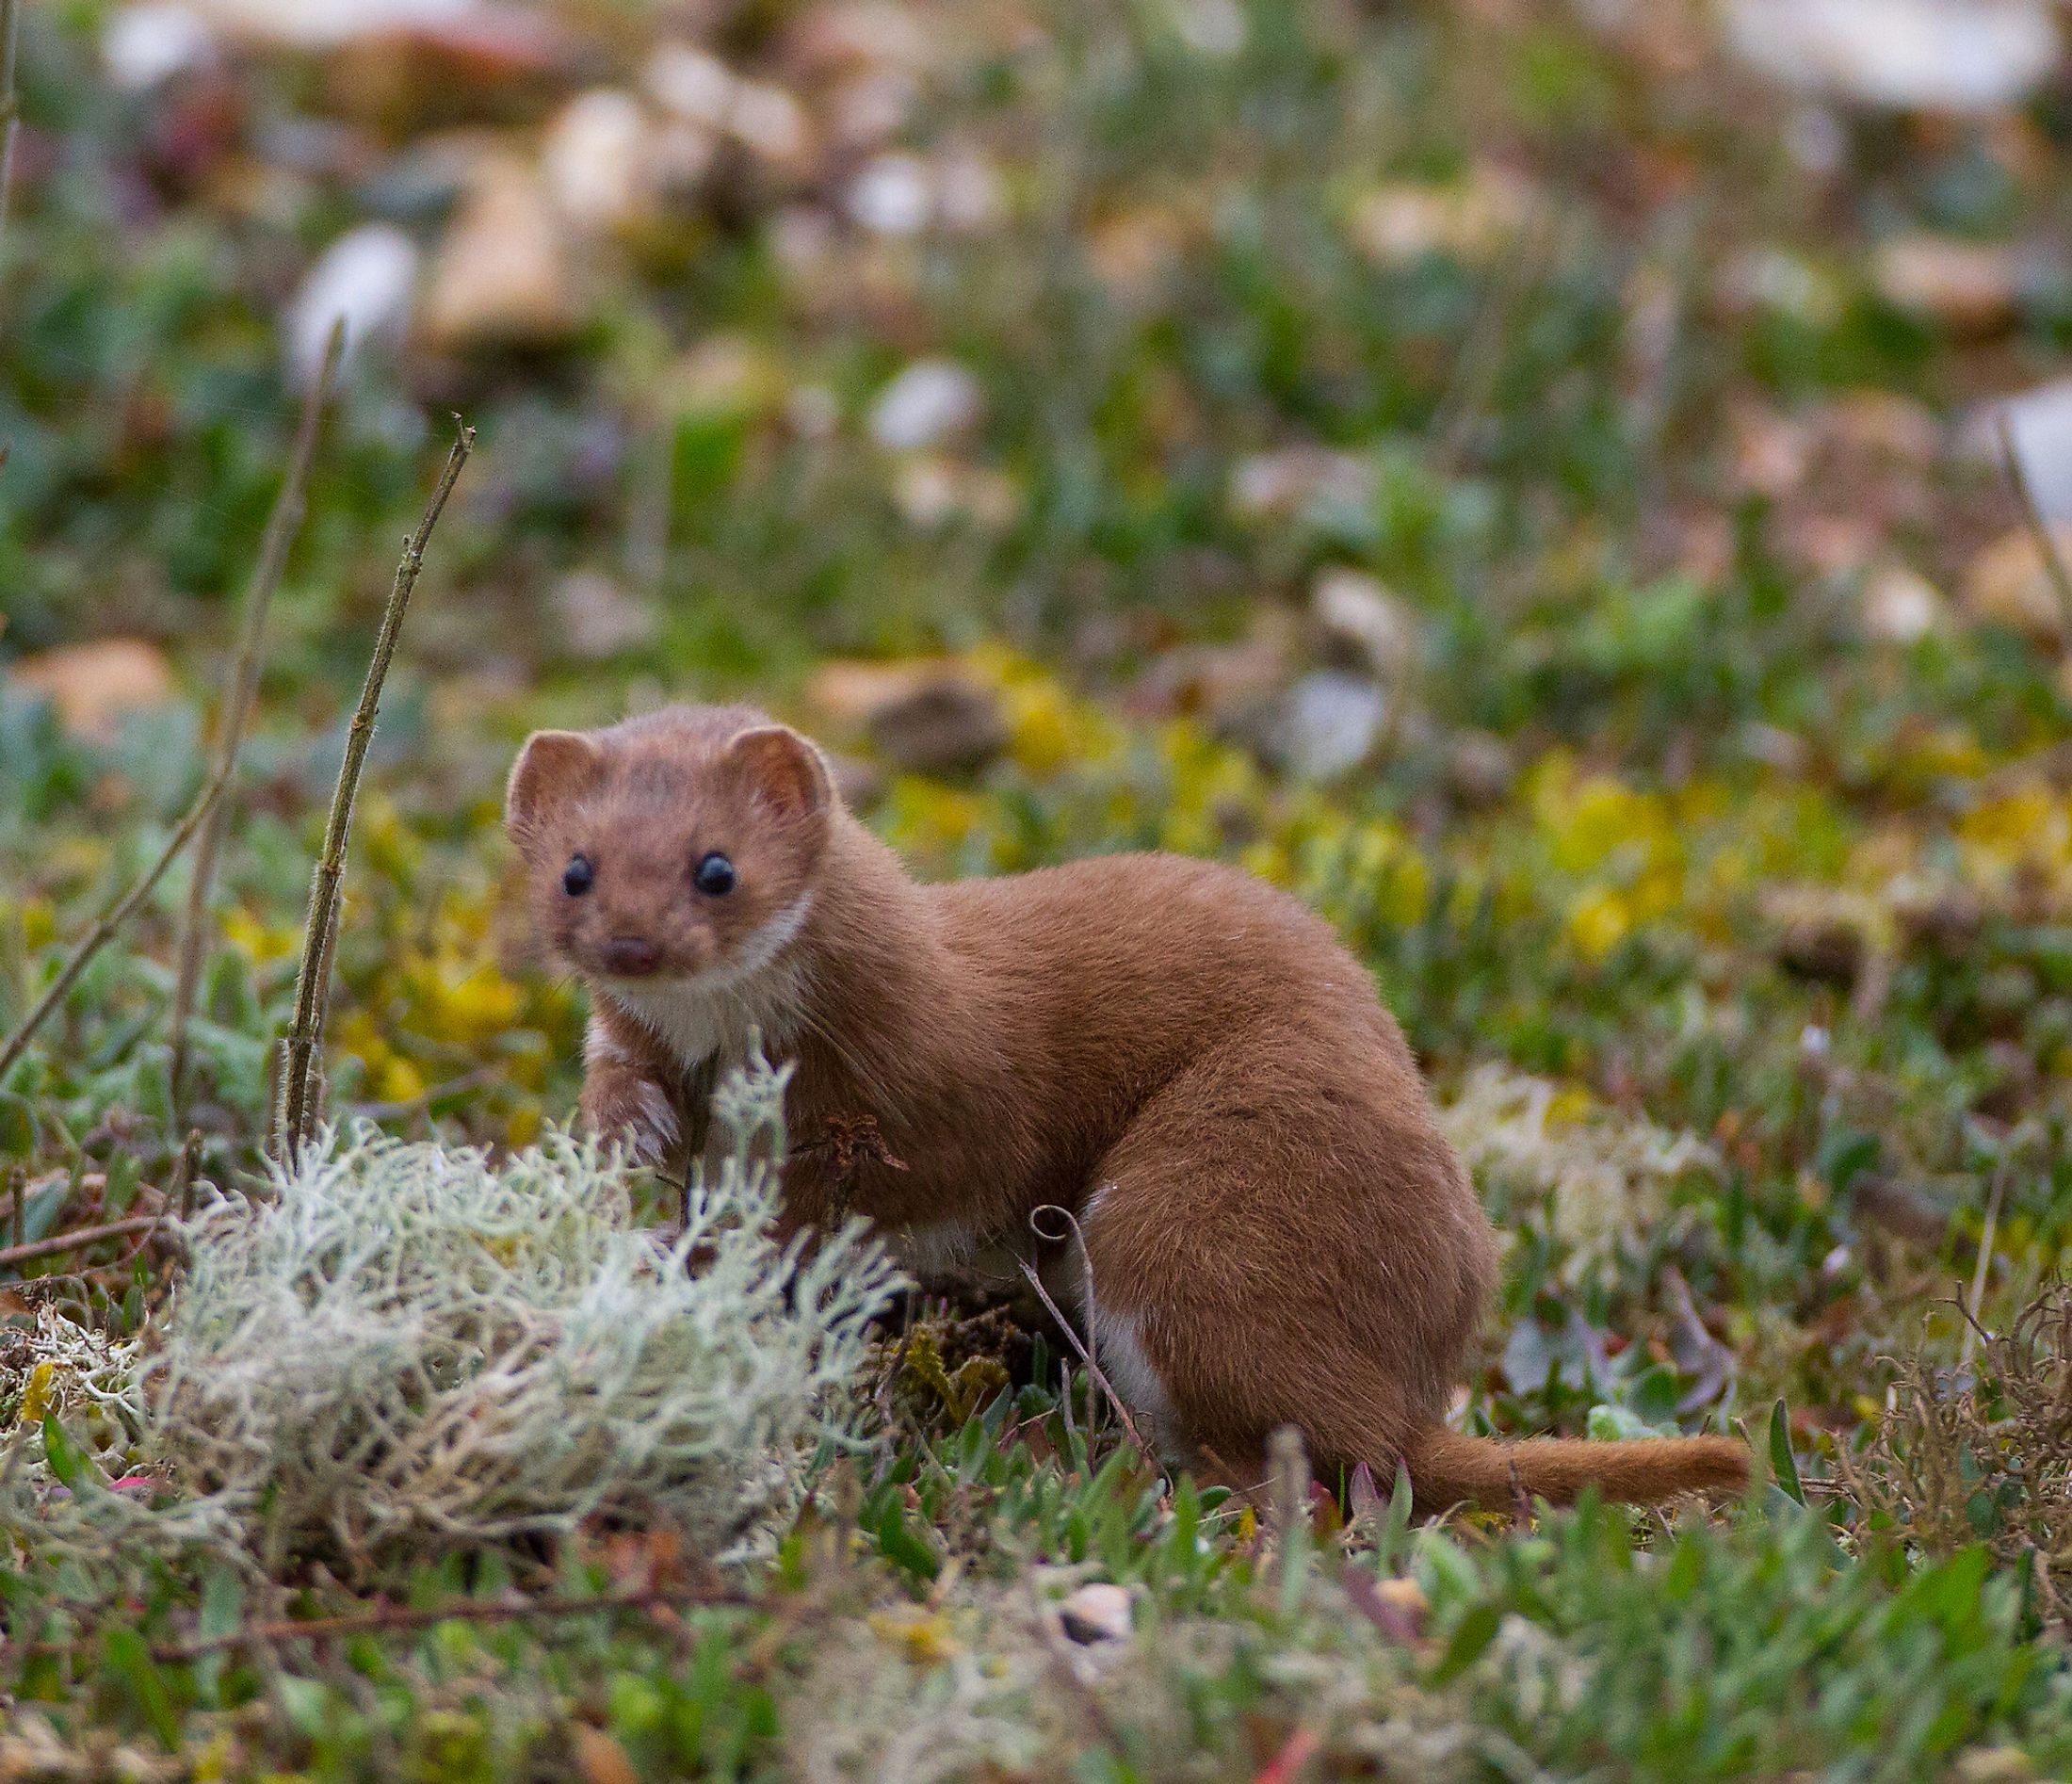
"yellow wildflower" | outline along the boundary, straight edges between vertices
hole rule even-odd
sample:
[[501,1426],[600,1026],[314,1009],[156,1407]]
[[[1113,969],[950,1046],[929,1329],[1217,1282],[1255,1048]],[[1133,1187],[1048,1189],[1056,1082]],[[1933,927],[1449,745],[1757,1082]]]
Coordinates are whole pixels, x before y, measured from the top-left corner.
[[1567,923],[1570,939],[1581,953],[1592,962],[1601,961],[1627,937],[1633,926],[1633,915],[1626,899],[1612,887],[1599,885],[1586,889],[1570,907]]

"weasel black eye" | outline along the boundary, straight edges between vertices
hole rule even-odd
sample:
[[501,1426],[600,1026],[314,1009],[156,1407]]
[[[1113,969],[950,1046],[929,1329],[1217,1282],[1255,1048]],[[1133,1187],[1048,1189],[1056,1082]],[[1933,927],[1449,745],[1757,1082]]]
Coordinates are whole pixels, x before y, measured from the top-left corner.
[[564,873],[562,884],[565,891],[571,897],[581,896],[591,887],[594,878],[594,869],[587,855],[577,853],[572,859]]
[[732,892],[737,883],[737,872],[731,861],[722,853],[713,852],[704,856],[698,865],[693,875],[694,885],[701,893],[713,897],[720,897]]

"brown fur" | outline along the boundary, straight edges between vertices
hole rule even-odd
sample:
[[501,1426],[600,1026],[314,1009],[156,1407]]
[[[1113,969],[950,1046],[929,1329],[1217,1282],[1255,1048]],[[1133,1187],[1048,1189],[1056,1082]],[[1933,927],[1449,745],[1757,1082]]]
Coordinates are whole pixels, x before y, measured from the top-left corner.
[[[1513,1504],[1518,1488],[1565,1501],[1588,1485],[1637,1502],[1742,1484],[1746,1452],[1728,1439],[1505,1444],[1451,1434],[1442,1419],[1495,1282],[1494,1236],[1465,1173],[1442,1135],[1408,1047],[1364,970],[1321,921],[1280,891],[1227,867],[1159,854],[1097,859],[1019,876],[922,886],[839,803],[814,746],[748,708],[674,708],[581,739],[542,733],[513,770],[510,824],[529,864],[541,934],[592,986],[594,1029],[582,1113],[603,1132],[629,1131],[651,1158],[678,1149],[693,1120],[697,1073],[739,1052],[753,1019],[795,1070],[786,1106],[795,1145],[785,1177],[787,1221],[819,1226],[851,1208],[904,1237],[917,1257],[950,1260],[989,1241],[1030,1248],[1029,1214],[1048,1203],[1074,1210],[1084,1232],[1097,1354],[1170,1445],[1250,1468],[1279,1424],[1301,1428],[1321,1469],[1407,1467],[1420,1503]],[[605,969],[603,949],[623,935],[654,943],[657,970],[632,982]],[[716,849],[736,861],[738,888],[716,900],[690,888],[692,866]],[[577,850],[595,866],[591,892],[572,899],[560,878]],[[1076,1289],[1077,1261],[1048,1258],[1061,1290]]]

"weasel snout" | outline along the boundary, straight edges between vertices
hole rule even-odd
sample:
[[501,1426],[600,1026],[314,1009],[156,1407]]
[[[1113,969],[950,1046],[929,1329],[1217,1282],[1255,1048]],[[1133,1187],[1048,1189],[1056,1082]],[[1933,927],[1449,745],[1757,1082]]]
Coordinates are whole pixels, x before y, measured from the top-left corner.
[[654,974],[660,963],[660,950],[653,942],[643,937],[621,934],[612,936],[602,946],[601,958],[607,971],[614,977],[639,978]]

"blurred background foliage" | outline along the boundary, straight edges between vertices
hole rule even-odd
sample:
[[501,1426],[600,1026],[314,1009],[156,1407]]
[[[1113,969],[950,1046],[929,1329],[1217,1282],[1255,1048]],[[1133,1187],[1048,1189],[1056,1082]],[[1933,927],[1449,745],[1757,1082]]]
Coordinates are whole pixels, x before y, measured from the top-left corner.
[[[497,823],[502,772],[529,727],[600,722],[669,698],[753,697],[834,745],[851,801],[926,873],[992,872],[1139,846],[1227,856],[1289,886],[1341,927],[1406,1025],[1509,1238],[1504,1315],[1465,1415],[1507,1429],[1667,1428],[1789,1401],[1793,1441],[1815,1459],[1877,1442],[1897,1350],[1948,1360],[1992,1196],[1991,1319],[2062,1269],[2072,1236],[2072,601],[2002,462],[2002,425],[2046,528],[2072,527],[2071,83],[2046,0],[701,0],[508,6],[463,0],[53,0],[24,19],[21,133],[0,285],[0,1027],[9,1022],[200,784],[238,606],[317,342],[343,310],[351,348],[272,634],[197,1039],[208,1167],[251,1160],[291,979],[311,849],[393,561],[457,409],[481,441],[433,548],[391,683],[351,860],[330,1071],[340,1108],[516,1143],[573,1102],[580,998],[531,956]],[[170,1169],[164,1025],[180,871],[126,946],[105,954],[0,1093],[0,1150],[36,1174]]]

